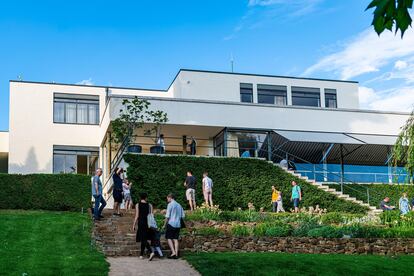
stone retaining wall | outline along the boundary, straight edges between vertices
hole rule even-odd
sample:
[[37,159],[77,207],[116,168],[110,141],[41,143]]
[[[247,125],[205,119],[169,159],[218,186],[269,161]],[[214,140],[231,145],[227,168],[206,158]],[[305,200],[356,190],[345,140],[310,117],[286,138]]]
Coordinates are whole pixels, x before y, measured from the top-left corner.
[[326,238],[287,237],[275,238],[266,237],[262,238],[246,237],[213,237],[188,235],[190,236],[183,236],[180,246],[184,251],[197,252],[224,252],[228,251],[245,252],[275,252],[298,253],[335,254],[364,254],[387,255],[401,255],[405,254],[414,255],[414,239],[373,239],[351,238],[334,238],[330,239]]

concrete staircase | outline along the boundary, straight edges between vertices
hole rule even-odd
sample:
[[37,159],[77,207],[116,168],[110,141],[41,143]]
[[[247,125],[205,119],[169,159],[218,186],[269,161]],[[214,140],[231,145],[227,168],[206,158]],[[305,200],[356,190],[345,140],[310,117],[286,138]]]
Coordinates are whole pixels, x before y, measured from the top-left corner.
[[[369,205],[369,204],[348,195],[329,187],[329,186],[323,184],[314,180],[309,179],[307,176],[303,176],[299,173],[293,172],[295,171],[287,170],[286,168],[282,168],[285,171],[290,174],[291,174],[296,177],[307,182],[312,185],[324,191],[334,195],[337,197],[342,199],[348,201],[358,204],[369,209],[368,213],[370,214],[377,215],[383,212],[382,211],[382,210],[377,208],[377,207]],[[273,161],[268,161],[269,163],[279,167],[281,168],[279,165],[272,162]]]

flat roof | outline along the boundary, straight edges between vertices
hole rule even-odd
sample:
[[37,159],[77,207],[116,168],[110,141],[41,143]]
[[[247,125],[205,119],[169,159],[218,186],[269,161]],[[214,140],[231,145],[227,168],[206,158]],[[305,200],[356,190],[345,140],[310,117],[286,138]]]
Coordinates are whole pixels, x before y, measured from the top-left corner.
[[184,68],[179,70],[170,84],[167,89],[154,89],[134,87],[112,86],[96,85],[76,84],[53,82],[34,81],[18,80],[10,80],[10,82],[30,83],[35,84],[59,85],[70,86],[87,87],[106,88],[121,89],[136,90],[155,91],[166,92],[171,86],[175,81],[178,76],[182,71],[189,72],[193,72],[213,74],[225,74],[234,75],[251,76],[262,77],[285,78],[292,79],[309,80],[324,81],[335,82],[358,83],[357,81],[334,80],[330,79],[311,78],[299,77],[288,76],[270,75],[263,74],[243,73],[236,72],[216,71],[204,70],[190,69],[186,69]]

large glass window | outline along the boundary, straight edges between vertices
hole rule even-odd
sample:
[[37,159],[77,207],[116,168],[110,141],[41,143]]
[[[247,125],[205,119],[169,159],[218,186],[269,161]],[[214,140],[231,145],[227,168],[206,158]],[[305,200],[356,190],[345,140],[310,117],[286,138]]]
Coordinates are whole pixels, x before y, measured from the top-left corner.
[[292,105],[301,106],[319,107],[321,106],[320,101],[320,92],[319,88],[297,87],[292,87]]
[[337,97],[336,90],[334,89],[325,89],[325,107],[330,108],[337,108]]
[[57,123],[85,124],[99,124],[99,97],[92,95],[81,95],[69,94],[55,93],[54,98],[54,122]]
[[241,83],[240,86],[240,96],[241,102],[253,103],[253,85],[249,83]]
[[269,104],[282,105],[286,105],[287,103],[287,86],[271,85],[258,84],[257,86],[258,92],[258,103]]
[[54,146],[53,159],[53,173],[59,174],[60,173],[68,173],[87,174],[92,175],[98,167],[99,154],[97,148],[82,147],[64,146]]

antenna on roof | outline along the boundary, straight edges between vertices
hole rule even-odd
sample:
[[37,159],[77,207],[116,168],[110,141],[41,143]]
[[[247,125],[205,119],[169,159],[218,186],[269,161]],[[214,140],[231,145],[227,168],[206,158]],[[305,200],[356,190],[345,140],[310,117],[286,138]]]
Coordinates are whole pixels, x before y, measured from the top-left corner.
[[23,79],[21,75],[18,75],[17,78],[19,81],[22,81]]
[[231,71],[233,74],[234,70],[234,62],[233,53],[231,52],[230,62],[231,64]]

